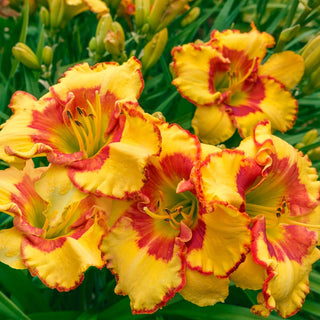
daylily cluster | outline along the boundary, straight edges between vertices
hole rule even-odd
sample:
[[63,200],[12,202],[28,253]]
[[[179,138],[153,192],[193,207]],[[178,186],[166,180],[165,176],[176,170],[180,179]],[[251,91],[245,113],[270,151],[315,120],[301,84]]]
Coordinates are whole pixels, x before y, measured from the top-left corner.
[[[230,279],[238,286],[261,291],[252,312],[266,316],[274,309],[283,317],[291,316],[300,309],[308,291],[308,277],[313,263],[320,258],[319,241],[320,216],[319,201],[320,183],[310,161],[290,145],[271,134],[270,122],[266,120],[258,123],[247,138],[235,149],[223,149],[202,143],[190,132],[144,112],[137,102],[143,88],[141,65],[135,58],[130,58],[125,64],[101,63],[91,67],[84,63],[71,68],[49,92],[38,100],[26,92],[15,92],[10,104],[13,114],[2,126],[0,134],[0,158],[10,164],[9,168],[0,172],[0,210],[13,217],[12,228],[0,230],[0,260],[14,268],[27,269],[49,287],[62,291],[71,290],[80,284],[89,266],[101,268],[105,265],[117,276],[116,293],[129,296],[133,313],[152,313],[162,306],[178,292],[187,300],[200,306],[212,305],[227,298]],[[35,168],[31,159],[44,156],[49,165]]]
[[197,106],[192,122],[193,129],[202,142],[214,144],[220,143],[230,138],[237,130],[242,137],[246,137],[252,134],[254,126],[260,121],[267,119],[271,122],[272,128],[284,132],[291,128],[295,121],[297,113],[297,103],[289,91],[297,85],[304,73],[304,62],[302,57],[291,51],[286,51],[271,55],[267,61],[262,64],[267,52],[267,48],[272,47],[275,42],[273,37],[265,32],[260,33],[252,23],[252,31],[240,34],[239,30],[213,31],[209,42],[205,43],[198,42],[176,47],[172,50],[173,60],[173,67],[176,77],[173,82],[182,96]]

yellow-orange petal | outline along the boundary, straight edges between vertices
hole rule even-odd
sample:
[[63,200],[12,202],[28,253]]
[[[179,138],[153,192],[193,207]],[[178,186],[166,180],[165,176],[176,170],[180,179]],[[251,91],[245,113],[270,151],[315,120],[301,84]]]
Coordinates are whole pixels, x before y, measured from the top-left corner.
[[289,90],[296,86],[301,79],[304,73],[304,62],[303,58],[299,55],[291,51],[284,51],[286,52],[277,53],[273,54],[264,64],[260,66],[258,70],[258,74],[261,75],[270,76],[280,82]]
[[127,217],[122,217],[103,240],[100,247],[107,262],[107,267],[111,269],[117,276],[117,284],[115,290],[117,294],[129,295],[131,308],[133,313],[152,313],[165,304],[184,284],[185,279],[183,270],[184,266],[183,260],[180,255],[180,248],[176,247],[174,253],[169,261],[158,259],[154,256],[148,253],[148,246],[139,247],[137,241],[138,237],[138,233],[132,228],[131,219]]
[[234,133],[236,129],[229,114],[226,111],[224,107],[212,106],[199,106],[196,110],[194,116],[192,120],[192,126],[196,134],[202,142],[215,145],[225,141],[231,137]]
[[264,57],[266,53],[267,48],[272,47],[275,43],[274,38],[269,34],[265,32],[259,32],[252,23],[252,30],[246,33],[242,33],[238,30],[227,30],[220,32],[214,30],[211,35],[211,40],[213,41],[213,45],[218,45],[222,48],[225,47],[230,50],[234,50],[239,51],[239,55],[243,54],[247,55],[249,59],[254,59],[252,58],[258,57],[261,61]]
[[312,264],[320,258],[320,251],[315,247],[317,240],[317,235],[315,231],[310,231],[305,227],[283,224],[276,226],[266,228],[264,217],[258,216],[252,229],[253,233],[252,252],[254,261],[264,267],[267,272],[267,277],[264,283],[262,293],[258,297],[258,301],[259,305],[253,306],[252,311],[257,314],[267,314],[274,309],[283,317],[287,317],[296,313],[302,306],[306,295],[309,291],[309,282],[308,278],[312,267]]
[[219,203],[213,204],[213,210],[202,215],[201,219],[204,223],[201,230],[193,229],[194,235],[197,231],[202,234],[203,240],[200,245],[197,236],[193,235],[193,237],[188,245],[187,263],[190,268],[205,273],[214,275],[218,277],[226,277],[235,270],[240,263],[244,260],[245,255],[249,250],[251,239],[250,231],[248,226],[250,220],[248,216],[240,212],[234,207],[230,205]]
[[228,295],[229,291],[229,279],[221,279],[216,277],[212,275],[206,275],[194,270],[187,268],[186,271],[186,284],[183,288],[179,293],[184,299],[193,303],[199,306],[207,306],[216,304],[218,302],[224,302]]
[[[265,119],[270,120],[272,128],[284,132],[292,128],[296,119],[297,113],[297,101],[292,96],[290,92],[286,90],[281,83],[271,78],[263,76],[260,79],[264,88],[264,98],[258,102],[256,111],[250,112],[244,115],[233,113],[233,118],[240,134],[245,137],[252,135],[254,127],[261,121]],[[246,104],[245,99],[242,103]],[[250,98],[254,99],[254,95]]]
[[195,161],[199,159],[200,155],[200,144],[197,138],[188,131],[181,128],[179,125],[175,124],[164,123],[159,126],[162,139],[161,151],[159,159],[160,160],[167,156],[171,156],[177,153],[188,157]]
[[97,13],[103,14],[101,13],[107,13],[109,12],[109,8],[107,7],[106,3],[100,0],[83,0],[84,3],[89,7],[90,11]]
[[77,65],[69,69],[59,81],[60,82],[50,88],[50,93],[49,93],[43,97],[52,96],[52,95],[65,103],[67,102],[69,93],[84,88],[98,90],[99,94],[103,96],[108,92],[113,95],[119,100],[125,99],[131,101],[136,101],[140,95],[144,84],[140,69],[141,69],[141,63],[133,57],[121,65],[113,62],[96,64],[95,66],[91,67],[86,63]]
[[[21,167],[22,167],[25,160],[15,156],[13,152],[8,154],[8,150],[14,150],[23,153],[28,153],[33,148],[34,144],[31,138],[32,135],[38,134],[38,131],[29,126],[32,122],[32,112],[35,110],[43,110],[45,106],[45,102],[38,102],[35,97],[25,92],[17,91],[12,97],[9,107],[12,109],[13,114],[5,123],[1,125],[0,140],[0,158],[7,162],[12,163]],[[32,157],[38,150],[33,149],[34,152],[30,152]]]
[[192,178],[195,184],[198,197],[204,206],[210,206],[211,203],[216,200],[226,202],[233,205],[239,209],[244,202],[243,191],[240,195],[237,184],[237,177],[244,166],[249,165],[244,174],[250,175],[248,174],[255,172],[253,169],[253,164],[245,161],[244,153],[234,150],[222,150],[222,151],[215,153],[209,155],[206,160],[200,163],[193,169]]
[[241,287],[239,288],[246,289],[257,290],[262,289],[265,280],[267,276],[266,271],[264,267],[256,263],[253,259],[251,252],[246,255],[246,258],[244,262],[240,264],[238,268],[230,276],[230,280],[234,282],[236,286]]
[[13,268],[18,269],[24,269],[27,267],[23,263],[21,256],[21,244],[24,234],[14,227],[9,229],[0,230],[0,261],[8,265]]
[[[248,137],[242,141],[238,149],[243,150],[248,157],[256,158],[260,164],[266,166],[266,163],[261,163],[261,159],[265,159],[270,162],[267,167],[270,177],[263,182],[264,186],[273,191],[269,191],[270,196],[276,201],[275,195],[279,191],[279,198],[281,192],[285,193],[286,198],[290,204],[290,216],[294,216],[299,217],[311,212],[314,208],[318,206],[318,201],[320,193],[320,184],[316,169],[312,167],[311,161],[299,151],[282,139],[271,134],[270,123],[263,122],[256,126],[253,137]],[[255,194],[255,204],[259,197],[262,204],[267,200],[263,185],[253,191]],[[270,189],[272,183],[274,187]],[[260,196],[257,195],[260,191]]]
[[182,96],[195,104],[202,105],[211,105],[222,95],[218,92],[215,92],[212,81],[213,81],[213,75],[211,71],[211,64],[215,61],[223,64],[228,62],[219,51],[208,45],[202,44],[191,44],[193,43],[174,48],[172,52],[173,58],[173,66],[177,77],[171,82],[175,85]]
[[84,273],[90,266],[94,266],[100,268],[104,267],[104,262],[101,256],[101,252],[98,248],[105,230],[99,224],[97,216],[94,222],[81,227],[80,234],[73,236],[69,236],[53,239],[42,239],[37,237],[29,236],[23,240],[22,245],[21,255],[24,263],[28,268],[32,275],[37,276],[50,288],[55,288],[60,291],[68,291],[73,289],[81,283],[84,277]]
[[158,154],[160,150],[160,134],[158,129],[151,123],[146,120],[141,113],[134,109],[123,110],[126,115],[126,121],[120,142],[111,143],[97,157],[83,161],[83,167],[79,168],[77,162],[69,170],[69,176],[75,185],[84,192],[94,192],[99,195],[105,195],[117,198],[122,198],[129,194],[139,191],[144,184],[145,174],[144,170],[149,156]]

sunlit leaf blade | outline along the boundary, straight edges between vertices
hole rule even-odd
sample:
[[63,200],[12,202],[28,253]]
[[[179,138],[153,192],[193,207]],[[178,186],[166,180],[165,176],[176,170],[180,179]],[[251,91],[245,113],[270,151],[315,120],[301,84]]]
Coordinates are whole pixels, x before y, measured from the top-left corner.
[[0,315],[2,319],[22,320],[31,320],[19,307],[2,292],[0,290]]

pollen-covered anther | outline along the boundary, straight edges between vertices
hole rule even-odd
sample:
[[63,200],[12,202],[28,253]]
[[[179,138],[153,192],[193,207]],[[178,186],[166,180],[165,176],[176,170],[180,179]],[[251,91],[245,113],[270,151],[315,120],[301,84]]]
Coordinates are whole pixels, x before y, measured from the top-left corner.
[[162,200],[157,202],[157,208],[156,212],[152,212],[148,207],[144,207],[144,212],[154,219],[161,220],[168,222],[173,229],[180,230],[180,223],[183,222],[186,226],[191,227],[194,222],[194,215],[196,211],[196,205],[195,200],[185,199],[176,204],[170,209],[167,207],[163,208]]
[[74,115],[73,115],[70,110],[65,111],[69,120],[68,127],[71,133],[76,137],[78,144],[79,151],[83,152],[85,158],[88,158],[92,156],[97,152],[98,152],[102,144],[101,141],[101,137],[103,136],[101,132],[102,127],[101,120],[101,105],[100,96],[97,90],[95,93],[95,101],[94,105],[90,102],[85,93],[84,94],[84,98],[87,104],[81,108],[80,106],[76,106],[76,111]]

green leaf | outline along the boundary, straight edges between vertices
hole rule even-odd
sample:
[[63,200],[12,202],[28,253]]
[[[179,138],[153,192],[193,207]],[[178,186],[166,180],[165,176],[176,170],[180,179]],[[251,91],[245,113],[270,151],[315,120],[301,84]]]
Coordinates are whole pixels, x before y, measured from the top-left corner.
[[2,317],[6,317],[3,319],[7,319],[26,320],[32,320],[26,315],[25,315],[23,311],[4,294],[0,291],[0,315],[2,315]]
[[1,287],[5,289],[13,297],[18,301],[20,306],[27,312],[46,311],[50,310],[48,296],[44,294],[41,290],[35,287],[31,279],[27,275],[24,270],[19,270],[13,269],[6,265],[0,262],[0,283]]
[[[320,273],[315,270],[312,270],[309,277],[310,285],[310,290],[318,294],[320,294]],[[320,308],[319,309],[320,311]]]
[[79,312],[77,311],[57,311],[53,312],[49,312],[35,313],[29,314],[30,319],[33,320],[76,320],[79,315]]
[[302,308],[303,311],[310,313],[313,315],[320,317],[320,309],[319,302],[312,301],[308,300],[306,300]]

